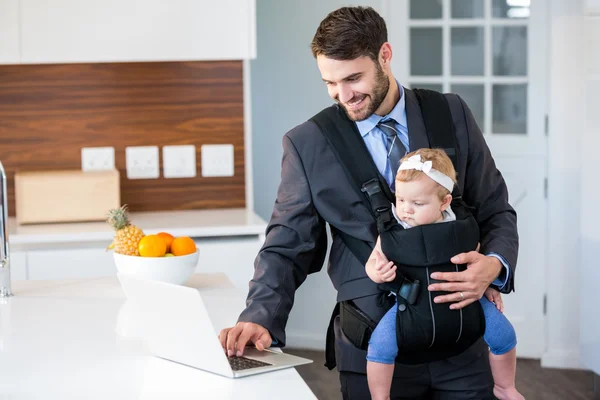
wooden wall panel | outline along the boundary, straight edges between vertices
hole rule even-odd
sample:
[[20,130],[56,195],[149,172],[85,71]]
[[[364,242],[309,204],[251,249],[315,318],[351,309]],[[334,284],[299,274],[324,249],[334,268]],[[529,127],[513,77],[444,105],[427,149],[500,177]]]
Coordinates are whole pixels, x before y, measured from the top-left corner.
[[[0,66],[0,158],[8,174],[9,213],[14,216],[14,175],[16,171],[32,171],[81,168],[81,147],[115,146],[115,163],[121,174],[121,199],[135,211],[245,207],[243,93],[242,61],[224,61],[219,62],[135,63],[45,65],[20,65]],[[161,175],[159,179],[129,180],[126,176],[125,146],[159,145]],[[186,179],[166,179],[162,177],[162,146],[191,144],[196,145],[197,177]],[[234,178],[201,178],[201,148],[202,144],[233,144],[235,161]]]

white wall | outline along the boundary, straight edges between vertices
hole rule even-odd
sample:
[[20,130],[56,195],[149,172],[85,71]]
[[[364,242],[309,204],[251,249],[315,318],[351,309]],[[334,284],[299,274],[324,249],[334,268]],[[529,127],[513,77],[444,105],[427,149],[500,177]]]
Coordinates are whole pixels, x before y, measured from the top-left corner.
[[[310,51],[310,43],[319,23],[330,11],[351,4],[342,0],[305,0],[301,1],[257,0],[257,59],[250,61],[252,114],[252,141],[254,209],[262,218],[269,220],[275,199],[280,177],[282,151],[281,139],[286,132],[305,121],[332,102],[321,79],[316,63]],[[335,301],[335,292],[324,267],[321,272],[311,275],[298,291],[287,328],[288,346],[323,349],[326,330]],[[382,13],[386,2],[378,0],[352,2],[353,5],[370,5]]]

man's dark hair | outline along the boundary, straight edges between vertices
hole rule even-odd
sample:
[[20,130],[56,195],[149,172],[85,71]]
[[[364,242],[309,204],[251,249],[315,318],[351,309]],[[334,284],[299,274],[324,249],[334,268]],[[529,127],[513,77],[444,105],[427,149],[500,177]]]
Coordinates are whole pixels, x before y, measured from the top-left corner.
[[367,56],[377,62],[380,48],[387,40],[387,28],[384,20],[372,7],[342,7],[328,14],[320,24],[311,43],[312,54],[315,58],[319,55],[338,60],[352,60],[363,56]]

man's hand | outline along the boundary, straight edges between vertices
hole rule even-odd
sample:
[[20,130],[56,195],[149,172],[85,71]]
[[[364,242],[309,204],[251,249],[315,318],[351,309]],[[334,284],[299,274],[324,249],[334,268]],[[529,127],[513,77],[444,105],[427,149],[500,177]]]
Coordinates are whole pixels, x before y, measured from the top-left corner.
[[396,271],[397,267],[382,254],[376,250],[374,251],[375,257],[375,261],[374,266],[372,262],[367,263],[367,275],[376,283],[390,282],[394,280],[396,276]]
[[225,328],[220,331],[219,335],[219,339],[223,348],[225,349],[229,357],[235,356],[240,357],[243,355],[244,349],[247,343],[253,343],[257,349],[261,351],[271,346],[272,342],[271,336],[267,329],[257,324],[249,322],[239,322],[232,328]]
[[472,251],[467,253],[462,253],[453,257],[450,261],[455,264],[467,264],[467,270],[460,272],[432,273],[431,278],[446,281],[442,283],[435,283],[428,286],[428,291],[444,291],[453,293],[435,297],[433,302],[440,303],[447,303],[451,302],[455,303],[449,306],[452,309],[460,309],[480,299],[488,287],[498,276],[503,268],[500,262],[497,258],[490,256],[484,256],[476,251]]
[[487,288],[485,291],[484,295],[490,302],[494,303],[499,311],[503,313],[504,308],[503,303],[502,297],[499,291],[496,290],[492,288]]

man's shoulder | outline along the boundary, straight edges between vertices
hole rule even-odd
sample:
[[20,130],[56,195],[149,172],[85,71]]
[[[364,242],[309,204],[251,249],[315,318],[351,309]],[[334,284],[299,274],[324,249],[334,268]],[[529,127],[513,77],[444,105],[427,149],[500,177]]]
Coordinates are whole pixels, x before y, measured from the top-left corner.
[[[307,143],[313,143],[317,141],[324,140],[324,138],[318,125],[313,121],[311,116],[311,118],[289,130],[284,136],[288,138],[295,144]],[[328,107],[321,111],[327,110],[332,108],[331,107]]]
[[457,112],[464,113],[463,105],[463,101],[461,97],[457,94],[453,93],[444,93],[444,95],[449,104],[452,113]]
[[460,135],[464,133],[468,133],[466,123],[466,113],[464,100],[457,94],[453,93],[444,93],[445,98],[447,99],[449,108],[451,113],[453,122],[457,131],[457,134]]

